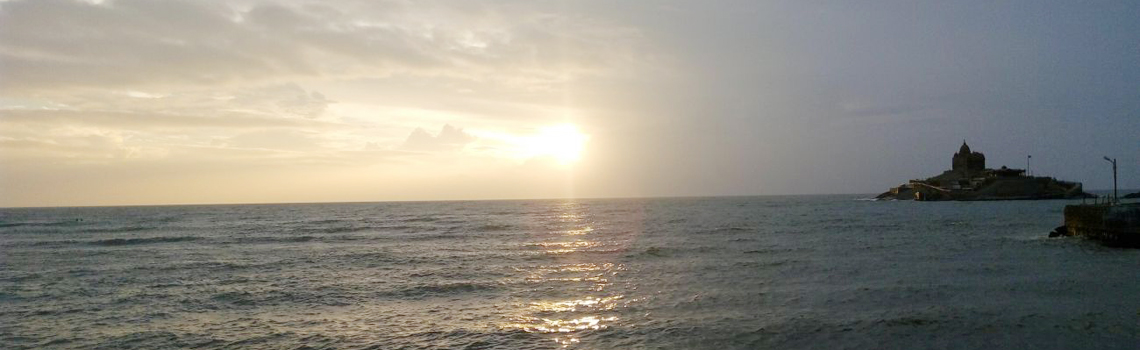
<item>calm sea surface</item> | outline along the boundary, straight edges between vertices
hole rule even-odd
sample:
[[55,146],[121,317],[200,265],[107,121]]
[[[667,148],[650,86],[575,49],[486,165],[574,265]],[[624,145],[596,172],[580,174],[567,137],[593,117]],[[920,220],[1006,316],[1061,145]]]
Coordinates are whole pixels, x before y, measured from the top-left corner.
[[878,202],[857,200],[858,195],[718,198],[127,207],[31,209],[0,209],[0,348],[5,349],[763,349],[973,349],[996,348],[1071,349],[1140,349],[1140,251],[1109,248],[1079,239],[1045,237],[1061,220],[1063,201],[969,202]]

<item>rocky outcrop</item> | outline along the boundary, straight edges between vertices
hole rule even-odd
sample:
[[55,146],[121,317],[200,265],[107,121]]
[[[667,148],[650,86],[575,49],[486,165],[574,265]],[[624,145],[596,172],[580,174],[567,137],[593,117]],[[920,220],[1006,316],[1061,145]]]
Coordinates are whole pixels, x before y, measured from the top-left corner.
[[1052,178],[1022,176],[1013,178],[998,178],[986,179],[975,186],[959,186],[952,188],[941,187],[936,177],[922,180],[913,180],[907,184],[903,184],[879,195],[878,199],[933,201],[948,200],[970,201],[983,200],[1026,200],[1090,198],[1096,197],[1084,192],[1080,183],[1060,181]]
[[1090,198],[1094,196],[1084,192],[1081,183],[1062,181],[1049,177],[1026,176],[1026,170],[1009,168],[1004,166],[997,169],[984,168],[985,156],[978,152],[972,152],[964,142],[960,151],[953,156],[953,168],[931,178],[912,180],[891,189],[875,197],[881,200],[908,200],[931,201],[954,200],[966,201],[983,200],[1022,200],[1055,199]]
[[1068,236],[1069,234],[1066,226],[1062,225],[1057,227],[1052,231],[1049,233],[1048,237],[1052,238],[1057,237]]

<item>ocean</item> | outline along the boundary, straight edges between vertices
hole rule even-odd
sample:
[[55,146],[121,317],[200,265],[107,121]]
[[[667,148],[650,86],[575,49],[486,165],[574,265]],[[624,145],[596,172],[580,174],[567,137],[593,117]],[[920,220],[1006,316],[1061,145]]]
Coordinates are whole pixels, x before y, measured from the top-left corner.
[[1140,349],[1140,250],[1118,249],[1075,238],[1046,238],[1062,220],[1063,201],[949,202],[875,202],[851,195],[690,198],[108,207],[0,209],[0,349],[978,349],[1001,348],[1062,349]]

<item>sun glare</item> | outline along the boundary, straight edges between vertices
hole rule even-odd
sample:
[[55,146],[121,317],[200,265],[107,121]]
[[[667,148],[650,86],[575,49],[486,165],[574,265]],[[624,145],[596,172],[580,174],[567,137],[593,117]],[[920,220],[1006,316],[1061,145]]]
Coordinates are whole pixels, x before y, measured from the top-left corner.
[[531,157],[550,157],[562,164],[568,164],[579,160],[588,138],[588,136],[580,132],[577,127],[571,124],[563,124],[559,125],[541,128],[538,134],[531,137],[526,143],[527,151]]

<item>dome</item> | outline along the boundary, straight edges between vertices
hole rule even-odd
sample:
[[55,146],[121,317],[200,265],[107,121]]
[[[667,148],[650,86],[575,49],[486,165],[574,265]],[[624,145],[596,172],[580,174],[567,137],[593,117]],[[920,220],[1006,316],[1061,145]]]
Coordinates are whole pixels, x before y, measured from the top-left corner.
[[959,151],[960,154],[967,154],[967,155],[971,153],[971,151],[969,147],[964,140],[963,143]]

